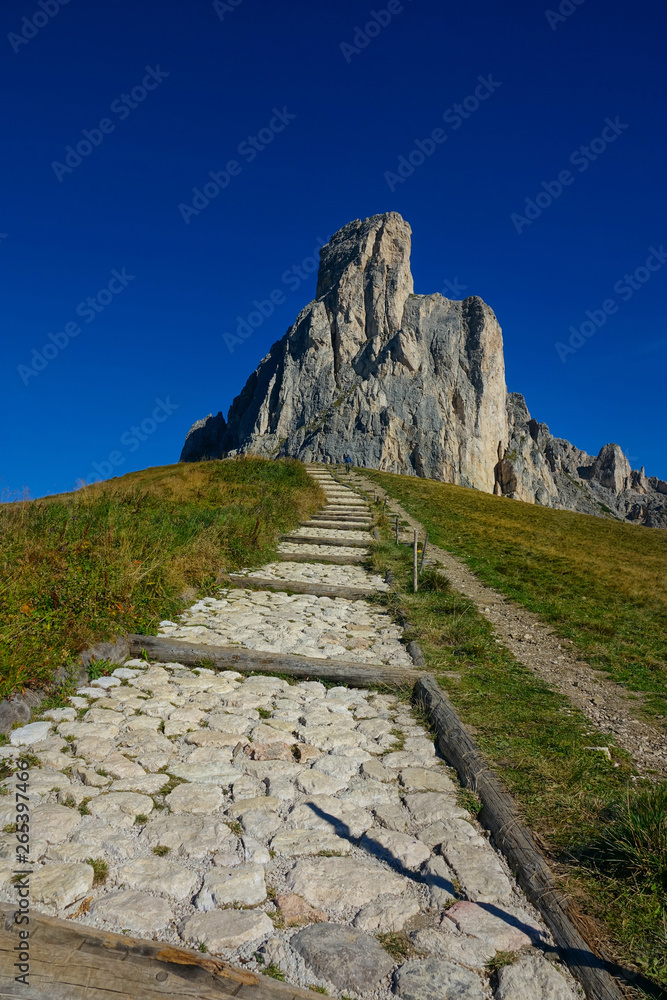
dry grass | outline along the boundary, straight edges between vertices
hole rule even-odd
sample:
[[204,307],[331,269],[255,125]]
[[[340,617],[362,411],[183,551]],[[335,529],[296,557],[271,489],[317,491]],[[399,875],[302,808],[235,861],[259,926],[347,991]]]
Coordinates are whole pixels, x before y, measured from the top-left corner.
[[70,494],[0,507],[0,618],[4,627],[0,636],[0,699],[18,689],[46,685],[59,667],[71,664],[77,652],[94,643],[127,632],[152,634],[161,619],[174,617],[199,594],[213,593],[223,572],[266,561],[274,553],[278,534],[292,528],[324,502],[322,493],[298,462],[243,459],[161,467],[132,474]]

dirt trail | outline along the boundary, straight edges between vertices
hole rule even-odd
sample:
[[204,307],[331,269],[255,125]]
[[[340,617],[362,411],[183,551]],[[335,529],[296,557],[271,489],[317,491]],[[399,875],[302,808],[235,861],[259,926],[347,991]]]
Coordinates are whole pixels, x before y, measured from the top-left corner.
[[[461,559],[429,543],[427,554],[428,560],[440,563],[455,589],[474,602],[478,609],[493,626],[497,637],[519,661],[568,698],[572,705],[581,710],[599,730],[613,736],[618,745],[630,754],[639,773],[645,777],[667,779],[667,743],[662,732],[636,716],[637,707],[641,704],[641,696],[632,696],[603,672],[596,670],[567,649],[572,643],[555,635],[539,617],[480,581]],[[387,497],[387,512],[396,513],[423,537],[425,532],[421,523],[411,516],[380,487],[357,473],[343,479],[381,498]],[[597,752],[605,752],[602,742]]]

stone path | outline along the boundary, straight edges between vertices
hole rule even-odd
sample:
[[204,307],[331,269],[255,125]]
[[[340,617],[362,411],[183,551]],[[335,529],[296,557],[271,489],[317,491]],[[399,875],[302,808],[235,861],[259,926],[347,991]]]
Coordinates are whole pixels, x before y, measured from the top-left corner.
[[[69,708],[46,711],[38,722],[13,731],[0,756],[12,762],[30,756],[32,907],[95,927],[203,948],[233,962],[338,996],[412,1000],[569,1000],[583,995],[565,968],[555,963],[550,937],[499,855],[461,803],[460,788],[409,705],[390,695],[308,681],[302,682],[133,660],[76,692]],[[398,625],[370,601],[239,588],[197,602],[176,622],[162,622],[161,634],[195,641],[411,668]],[[370,542],[369,528],[318,528],[308,522],[289,538],[325,537],[342,541],[335,547],[283,541],[280,561],[245,574],[289,582],[385,589],[383,581],[358,564],[340,565],[321,561],[345,551],[347,538]],[[14,775],[0,785],[0,899],[14,902]],[[322,468],[312,467],[330,501],[318,519],[330,523],[347,510],[370,522],[368,507]],[[312,562],[292,561],[294,550],[312,555]]]

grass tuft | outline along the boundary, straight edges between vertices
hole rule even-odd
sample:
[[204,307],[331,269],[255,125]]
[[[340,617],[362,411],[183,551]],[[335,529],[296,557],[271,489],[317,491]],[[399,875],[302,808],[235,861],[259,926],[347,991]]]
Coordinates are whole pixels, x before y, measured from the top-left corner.
[[281,982],[285,982],[286,980],[285,974],[280,970],[278,966],[274,964],[270,964],[270,965],[262,969],[263,974]]
[[499,951],[486,963],[486,969],[491,973],[497,973],[499,969],[513,964],[518,960],[519,956],[516,952],[504,951]]
[[378,933],[377,938],[381,945],[390,955],[396,961],[404,961],[412,956],[416,953],[409,939],[405,933],[402,932]]
[[89,858],[85,862],[92,867],[94,872],[94,876],[93,887],[101,885],[106,882],[108,875],[108,867],[107,863],[104,859],[96,858],[97,859]]

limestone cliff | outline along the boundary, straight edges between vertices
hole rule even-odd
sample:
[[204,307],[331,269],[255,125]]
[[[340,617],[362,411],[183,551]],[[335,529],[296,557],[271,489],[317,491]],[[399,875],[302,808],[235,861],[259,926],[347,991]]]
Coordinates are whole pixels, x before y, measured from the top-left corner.
[[316,297],[299,315],[287,334],[273,346],[233,402],[226,421],[221,413],[198,421],[188,434],[180,460],[187,461],[244,453],[296,457],[306,461],[342,462],[348,455],[356,465],[433,478],[546,505],[618,516],[667,527],[667,496],[641,473],[633,473],[618,446],[606,445],[596,459],[550,435],[547,427],[531,419],[521,395],[506,392],[502,333],[493,311],[477,296],[454,302],[439,294],[415,295],[410,267],[411,227],[394,212],[347,224],[322,249]]

